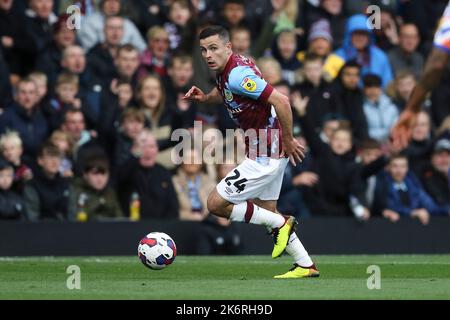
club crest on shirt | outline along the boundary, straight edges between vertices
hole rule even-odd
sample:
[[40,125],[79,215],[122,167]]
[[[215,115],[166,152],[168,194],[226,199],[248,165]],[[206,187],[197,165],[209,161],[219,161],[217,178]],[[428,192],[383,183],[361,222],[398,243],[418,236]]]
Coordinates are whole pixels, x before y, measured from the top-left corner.
[[231,91],[227,89],[224,89],[224,94],[226,101],[231,102],[233,99],[233,95]]
[[247,77],[246,76],[240,85],[241,85],[246,91],[253,92],[256,90],[256,83],[254,81]]

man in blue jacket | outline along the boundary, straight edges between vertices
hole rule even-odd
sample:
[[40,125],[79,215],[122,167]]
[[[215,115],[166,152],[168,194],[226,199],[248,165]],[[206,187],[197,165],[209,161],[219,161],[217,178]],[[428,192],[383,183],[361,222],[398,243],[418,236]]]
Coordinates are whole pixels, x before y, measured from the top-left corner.
[[361,67],[361,74],[374,73],[382,78],[382,86],[385,87],[393,78],[392,70],[389,61],[388,56],[380,49],[375,45],[373,32],[374,31],[367,26],[367,17],[361,14],[350,16],[347,24],[347,28],[344,40],[343,46],[334,53],[347,61],[352,60],[356,60]]
[[0,133],[4,133],[8,130],[13,130],[18,132],[24,144],[24,155],[34,159],[38,150],[48,135],[48,125],[47,121],[41,112],[37,107],[38,97],[36,84],[30,78],[24,78],[18,83],[17,90],[14,97],[14,103],[5,109],[4,113],[0,117]]
[[397,155],[390,158],[388,169],[389,173],[386,180],[387,192],[388,195],[386,207],[383,212],[383,216],[393,222],[397,221],[402,217],[408,217],[417,218],[422,224],[426,225],[429,223],[430,215],[440,215],[444,209],[438,206],[429,195],[425,192],[417,178],[413,174],[408,172],[408,158],[404,155]]

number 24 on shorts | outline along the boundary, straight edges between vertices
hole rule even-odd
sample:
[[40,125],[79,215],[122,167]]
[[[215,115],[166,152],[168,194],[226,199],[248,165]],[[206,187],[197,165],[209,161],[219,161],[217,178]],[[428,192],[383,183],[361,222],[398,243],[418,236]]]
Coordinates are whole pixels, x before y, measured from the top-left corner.
[[[228,186],[230,186],[232,183],[235,188],[236,186],[237,193],[238,193],[242,192],[245,188],[246,186],[244,183],[248,181],[246,178],[241,178],[243,179],[238,180],[241,174],[240,173],[237,169],[234,169],[234,175],[232,175],[226,178],[225,181]],[[233,183],[231,181],[233,180],[237,180]]]

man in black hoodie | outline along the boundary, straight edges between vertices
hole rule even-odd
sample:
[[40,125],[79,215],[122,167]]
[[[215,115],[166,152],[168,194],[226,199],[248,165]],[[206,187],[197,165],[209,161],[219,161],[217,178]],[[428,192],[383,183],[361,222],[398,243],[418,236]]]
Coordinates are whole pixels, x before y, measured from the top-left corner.
[[57,147],[49,143],[45,143],[40,150],[37,159],[39,166],[34,172],[34,177],[25,186],[24,191],[25,205],[28,218],[31,221],[36,221],[49,219],[52,220],[65,220],[67,217],[69,189],[69,184],[67,178],[61,177],[59,173],[59,169],[61,160],[61,153]]
[[332,86],[334,93],[338,99],[342,110],[342,116],[350,121],[355,145],[363,141],[365,141],[369,138],[368,134],[367,121],[364,112],[363,106],[364,96],[362,91],[359,87],[360,77],[360,65],[355,61],[348,61],[342,68]]

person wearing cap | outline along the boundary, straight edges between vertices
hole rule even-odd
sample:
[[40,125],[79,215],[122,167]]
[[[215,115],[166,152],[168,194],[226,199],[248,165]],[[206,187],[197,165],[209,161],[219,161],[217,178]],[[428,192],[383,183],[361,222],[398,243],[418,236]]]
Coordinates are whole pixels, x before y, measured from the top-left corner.
[[380,49],[376,47],[373,32],[374,31],[367,26],[367,17],[361,14],[350,16],[347,24],[346,33],[343,46],[336,51],[335,53],[346,61],[355,59],[361,66],[361,74],[364,75],[371,73],[378,75],[382,81],[382,88],[386,87],[393,78],[393,75],[390,63],[387,55]]
[[434,146],[430,162],[424,169],[421,175],[421,181],[427,193],[431,196],[438,206],[442,208],[441,214],[450,214],[450,139],[446,138],[442,138],[437,140]]
[[23,198],[17,193],[13,190],[14,170],[13,165],[1,158],[0,159],[0,220],[18,220],[24,218],[24,209]]
[[334,40],[334,44],[333,48],[336,49],[342,45],[345,34],[345,24],[347,20],[347,16],[343,13],[343,7],[344,3],[349,1],[337,0],[318,0],[318,5],[316,6],[306,3],[304,9],[298,17],[296,25],[300,25],[302,27],[309,33],[315,23],[319,20],[324,19],[329,22],[332,36]]
[[322,19],[315,22],[312,26],[308,35],[308,47],[307,51],[302,51],[297,54],[297,59],[302,62],[304,62],[306,53],[312,53],[322,57],[324,62],[323,69],[324,74],[331,79],[335,79],[345,62],[341,57],[333,53],[332,54],[333,43],[333,39],[330,28],[329,21]]

